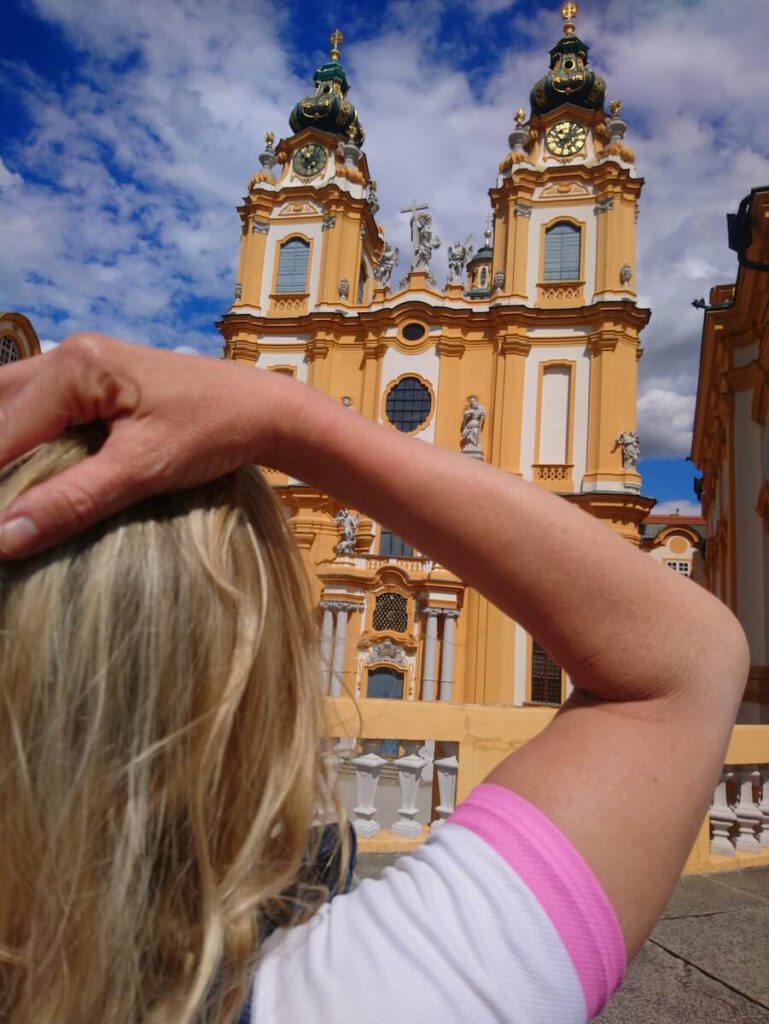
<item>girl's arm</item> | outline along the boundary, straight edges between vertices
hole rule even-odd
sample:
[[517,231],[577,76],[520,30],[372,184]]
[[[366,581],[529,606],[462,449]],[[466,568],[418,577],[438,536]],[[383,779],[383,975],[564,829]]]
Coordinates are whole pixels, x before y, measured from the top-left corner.
[[224,362],[183,357],[88,337],[75,339],[48,356],[21,362],[0,371],[0,458],[3,462],[75,424],[102,418],[111,430],[107,443],[94,458],[23,496],[0,520],[0,550],[12,557],[42,548],[150,493],[184,487],[221,475],[246,460],[274,466],[339,498],[387,526],[461,577],[534,635],[571,677],[576,692],[545,731],[495,769],[489,780],[519,792],[557,824],[591,865],[616,908],[630,953],[636,952],[663,908],[703,818],[718,775],[748,670],[747,646],[740,627],[728,610],[704,590],[655,563],[587,514],[559,498],[502,471],[371,423],[311,388],[284,377]]

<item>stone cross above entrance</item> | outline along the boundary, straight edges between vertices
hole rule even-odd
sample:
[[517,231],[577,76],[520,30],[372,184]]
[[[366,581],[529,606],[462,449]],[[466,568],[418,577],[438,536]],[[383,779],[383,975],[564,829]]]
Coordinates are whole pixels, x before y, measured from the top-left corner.
[[400,213],[407,213],[411,215],[410,219],[411,237],[412,245],[415,249],[419,242],[419,229],[417,221],[418,214],[423,211],[428,211],[428,204],[412,200],[411,206],[401,210]]

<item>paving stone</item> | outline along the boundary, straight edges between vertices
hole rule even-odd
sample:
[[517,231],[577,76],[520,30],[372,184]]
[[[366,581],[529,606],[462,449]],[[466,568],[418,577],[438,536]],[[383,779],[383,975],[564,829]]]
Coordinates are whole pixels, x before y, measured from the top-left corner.
[[769,866],[760,868],[750,868],[738,871],[708,876],[713,882],[723,887],[739,890],[765,900],[769,901]]
[[664,919],[716,913],[755,906],[756,901],[753,895],[733,887],[720,884],[711,876],[689,876],[680,880],[662,916]]
[[594,1024],[680,1024],[687,1021],[699,1024],[769,1024],[769,1010],[758,1006],[648,942],[630,966],[627,978],[610,1003],[600,1015],[594,1019]]
[[753,909],[742,909],[708,916],[668,919],[660,921],[652,934],[652,939],[664,948],[704,971],[719,978],[725,983],[769,1009],[769,905],[756,901]]
[[379,878],[386,867],[393,864],[398,858],[405,854],[393,853],[368,853],[366,854],[359,854],[357,859],[355,873],[356,878],[360,881],[364,878]]

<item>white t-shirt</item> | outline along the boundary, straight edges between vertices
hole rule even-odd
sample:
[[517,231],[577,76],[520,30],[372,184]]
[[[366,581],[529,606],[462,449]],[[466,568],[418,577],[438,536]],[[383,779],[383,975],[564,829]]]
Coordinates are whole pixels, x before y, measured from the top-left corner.
[[486,784],[478,788],[416,852],[397,861],[377,880],[365,879],[352,893],[337,897],[302,926],[276,932],[263,947],[251,994],[251,1024],[356,1024],[384,1021],[410,1024],[583,1024],[597,1014],[621,981],[626,967],[625,947],[616,917],[591,869],[562,833],[530,803],[505,788]]

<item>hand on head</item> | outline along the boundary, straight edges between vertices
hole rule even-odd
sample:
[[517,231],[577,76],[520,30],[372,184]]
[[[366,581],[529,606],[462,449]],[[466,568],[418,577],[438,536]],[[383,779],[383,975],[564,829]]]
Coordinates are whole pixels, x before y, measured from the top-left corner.
[[240,408],[237,393],[242,370],[233,363],[165,352],[119,342],[98,334],[74,335],[52,352],[5,367],[0,372],[0,465],[5,465],[37,445],[60,436],[68,427],[100,421],[109,435],[102,449],[93,457],[28,492],[0,514],[0,557],[22,557],[53,545],[148,495],[186,488],[219,477],[247,461],[267,461],[276,449],[276,426],[280,421],[279,392],[292,383],[265,372],[261,404]]

